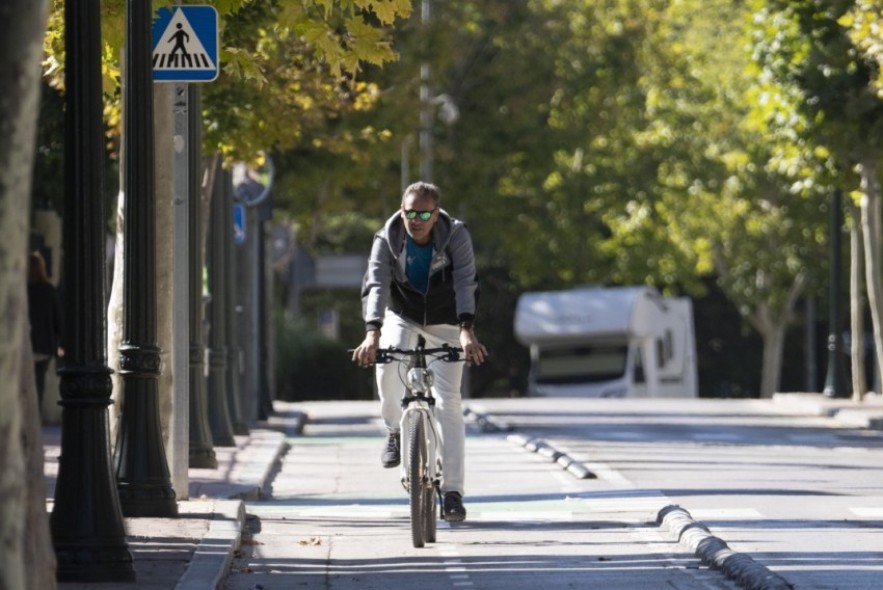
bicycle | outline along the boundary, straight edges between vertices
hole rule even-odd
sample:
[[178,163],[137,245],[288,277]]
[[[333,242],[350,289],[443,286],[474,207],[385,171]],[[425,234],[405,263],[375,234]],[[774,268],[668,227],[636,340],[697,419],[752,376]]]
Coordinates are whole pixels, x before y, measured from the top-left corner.
[[445,345],[438,348],[426,348],[425,338],[419,335],[417,345],[414,349],[401,349],[393,347],[378,350],[375,359],[375,364],[386,364],[396,361],[406,365],[407,371],[404,376],[400,375],[405,388],[402,400],[403,413],[400,421],[401,443],[401,482],[409,494],[412,544],[416,548],[424,547],[426,542],[435,542],[439,506],[443,504],[441,488],[442,474],[442,464],[440,450],[440,439],[434,414],[435,400],[431,390],[435,378],[430,365],[435,361],[454,362],[463,361],[460,357],[461,348]]

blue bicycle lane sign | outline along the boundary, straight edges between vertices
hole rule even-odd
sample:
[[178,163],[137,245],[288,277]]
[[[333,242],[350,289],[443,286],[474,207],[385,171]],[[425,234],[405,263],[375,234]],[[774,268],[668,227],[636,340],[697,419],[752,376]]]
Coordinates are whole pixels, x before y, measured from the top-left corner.
[[154,81],[205,82],[216,80],[219,72],[219,63],[218,16],[215,7],[207,5],[181,5],[157,9],[152,28],[153,50],[152,56]]

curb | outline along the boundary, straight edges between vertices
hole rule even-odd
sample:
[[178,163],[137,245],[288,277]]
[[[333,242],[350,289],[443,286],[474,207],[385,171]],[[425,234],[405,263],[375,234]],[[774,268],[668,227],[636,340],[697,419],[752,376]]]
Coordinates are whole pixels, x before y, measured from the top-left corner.
[[568,455],[548,444],[545,440],[537,438],[530,438],[523,435],[515,434],[506,437],[509,441],[541,456],[545,457],[561,466],[566,471],[578,479],[594,479],[598,476],[592,472],[581,463],[578,462]]
[[747,590],[794,590],[793,586],[783,578],[766,567],[756,562],[749,556],[732,551],[725,542],[713,535],[703,523],[695,521],[687,511],[676,505],[670,505],[660,510],[657,517],[657,524],[666,527],[678,541],[691,548],[704,564],[717,569],[724,573],[728,578],[738,583]]
[[212,513],[212,517],[206,533],[197,546],[187,567],[174,590],[215,590],[224,584],[235,554],[241,548],[242,532],[246,517],[245,502],[265,498],[274,473],[282,457],[289,447],[285,433],[267,429],[252,429],[245,444],[236,451],[238,462],[227,476],[230,482],[214,484],[214,490],[211,482],[204,484],[208,489],[229,499],[216,499],[187,503],[188,512]]
[[[226,578],[234,553],[241,547],[241,532],[245,519],[245,509],[243,500],[221,500],[207,502],[210,506],[209,510],[213,516],[207,532],[197,546],[183,575],[175,586],[175,590],[202,590],[218,588]],[[194,510],[202,503],[190,503]]]
[[240,476],[247,481],[254,481],[253,492],[237,496],[244,500],[259,500],[268,496],[267,486],[271,480],[271,475],[276,468],[277,464],[288,449],[288,445],[285,434],[270,430],[252,431],[250,450],[249,451],[258,455],[251,460],[252,468],[247,468]]
[[775,405],[793,412],[796,411],[804,414],[832,419],[847,427],[875,430],[883,430],[883,406],[878,395],[870,396],[863,402],[856,402],[846,398],[828,398],[822,394],[800,393],[774,393],[772,400]]
[[475,411],[468,406],[464,406],[463,411],[464,416],[475,421],[482,433],[503,432],[510,432],[514,429],[510,424],[495,422],[488,414]]

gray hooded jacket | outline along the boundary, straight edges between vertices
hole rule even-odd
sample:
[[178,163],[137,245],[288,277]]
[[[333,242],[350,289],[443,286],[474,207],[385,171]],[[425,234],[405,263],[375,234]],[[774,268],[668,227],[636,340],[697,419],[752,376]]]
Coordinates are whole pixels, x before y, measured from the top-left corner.
[[406,276],[404,251],[406,231],[399,213],[394,214],[375,235],[362,290],[364,320],[368,326],[381,327],[387,306],[393,312],[421,325],[471,323],[476,311],[478,296],[478,281],[471,238],[465,224],[440,209],[438,219],[432,230],[433,253],[426,293],[422,293],[412,286]]

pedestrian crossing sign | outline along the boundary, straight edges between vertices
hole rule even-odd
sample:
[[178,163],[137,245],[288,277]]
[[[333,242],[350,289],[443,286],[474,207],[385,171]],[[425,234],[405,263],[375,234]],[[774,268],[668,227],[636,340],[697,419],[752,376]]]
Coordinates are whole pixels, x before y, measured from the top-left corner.
[[153,81],[200,82],[208,82],[216,79],[219,71],[218,46],[218,20],[216,8],[208,5],[180,5],[158,8],[152,27],[153,49]]

